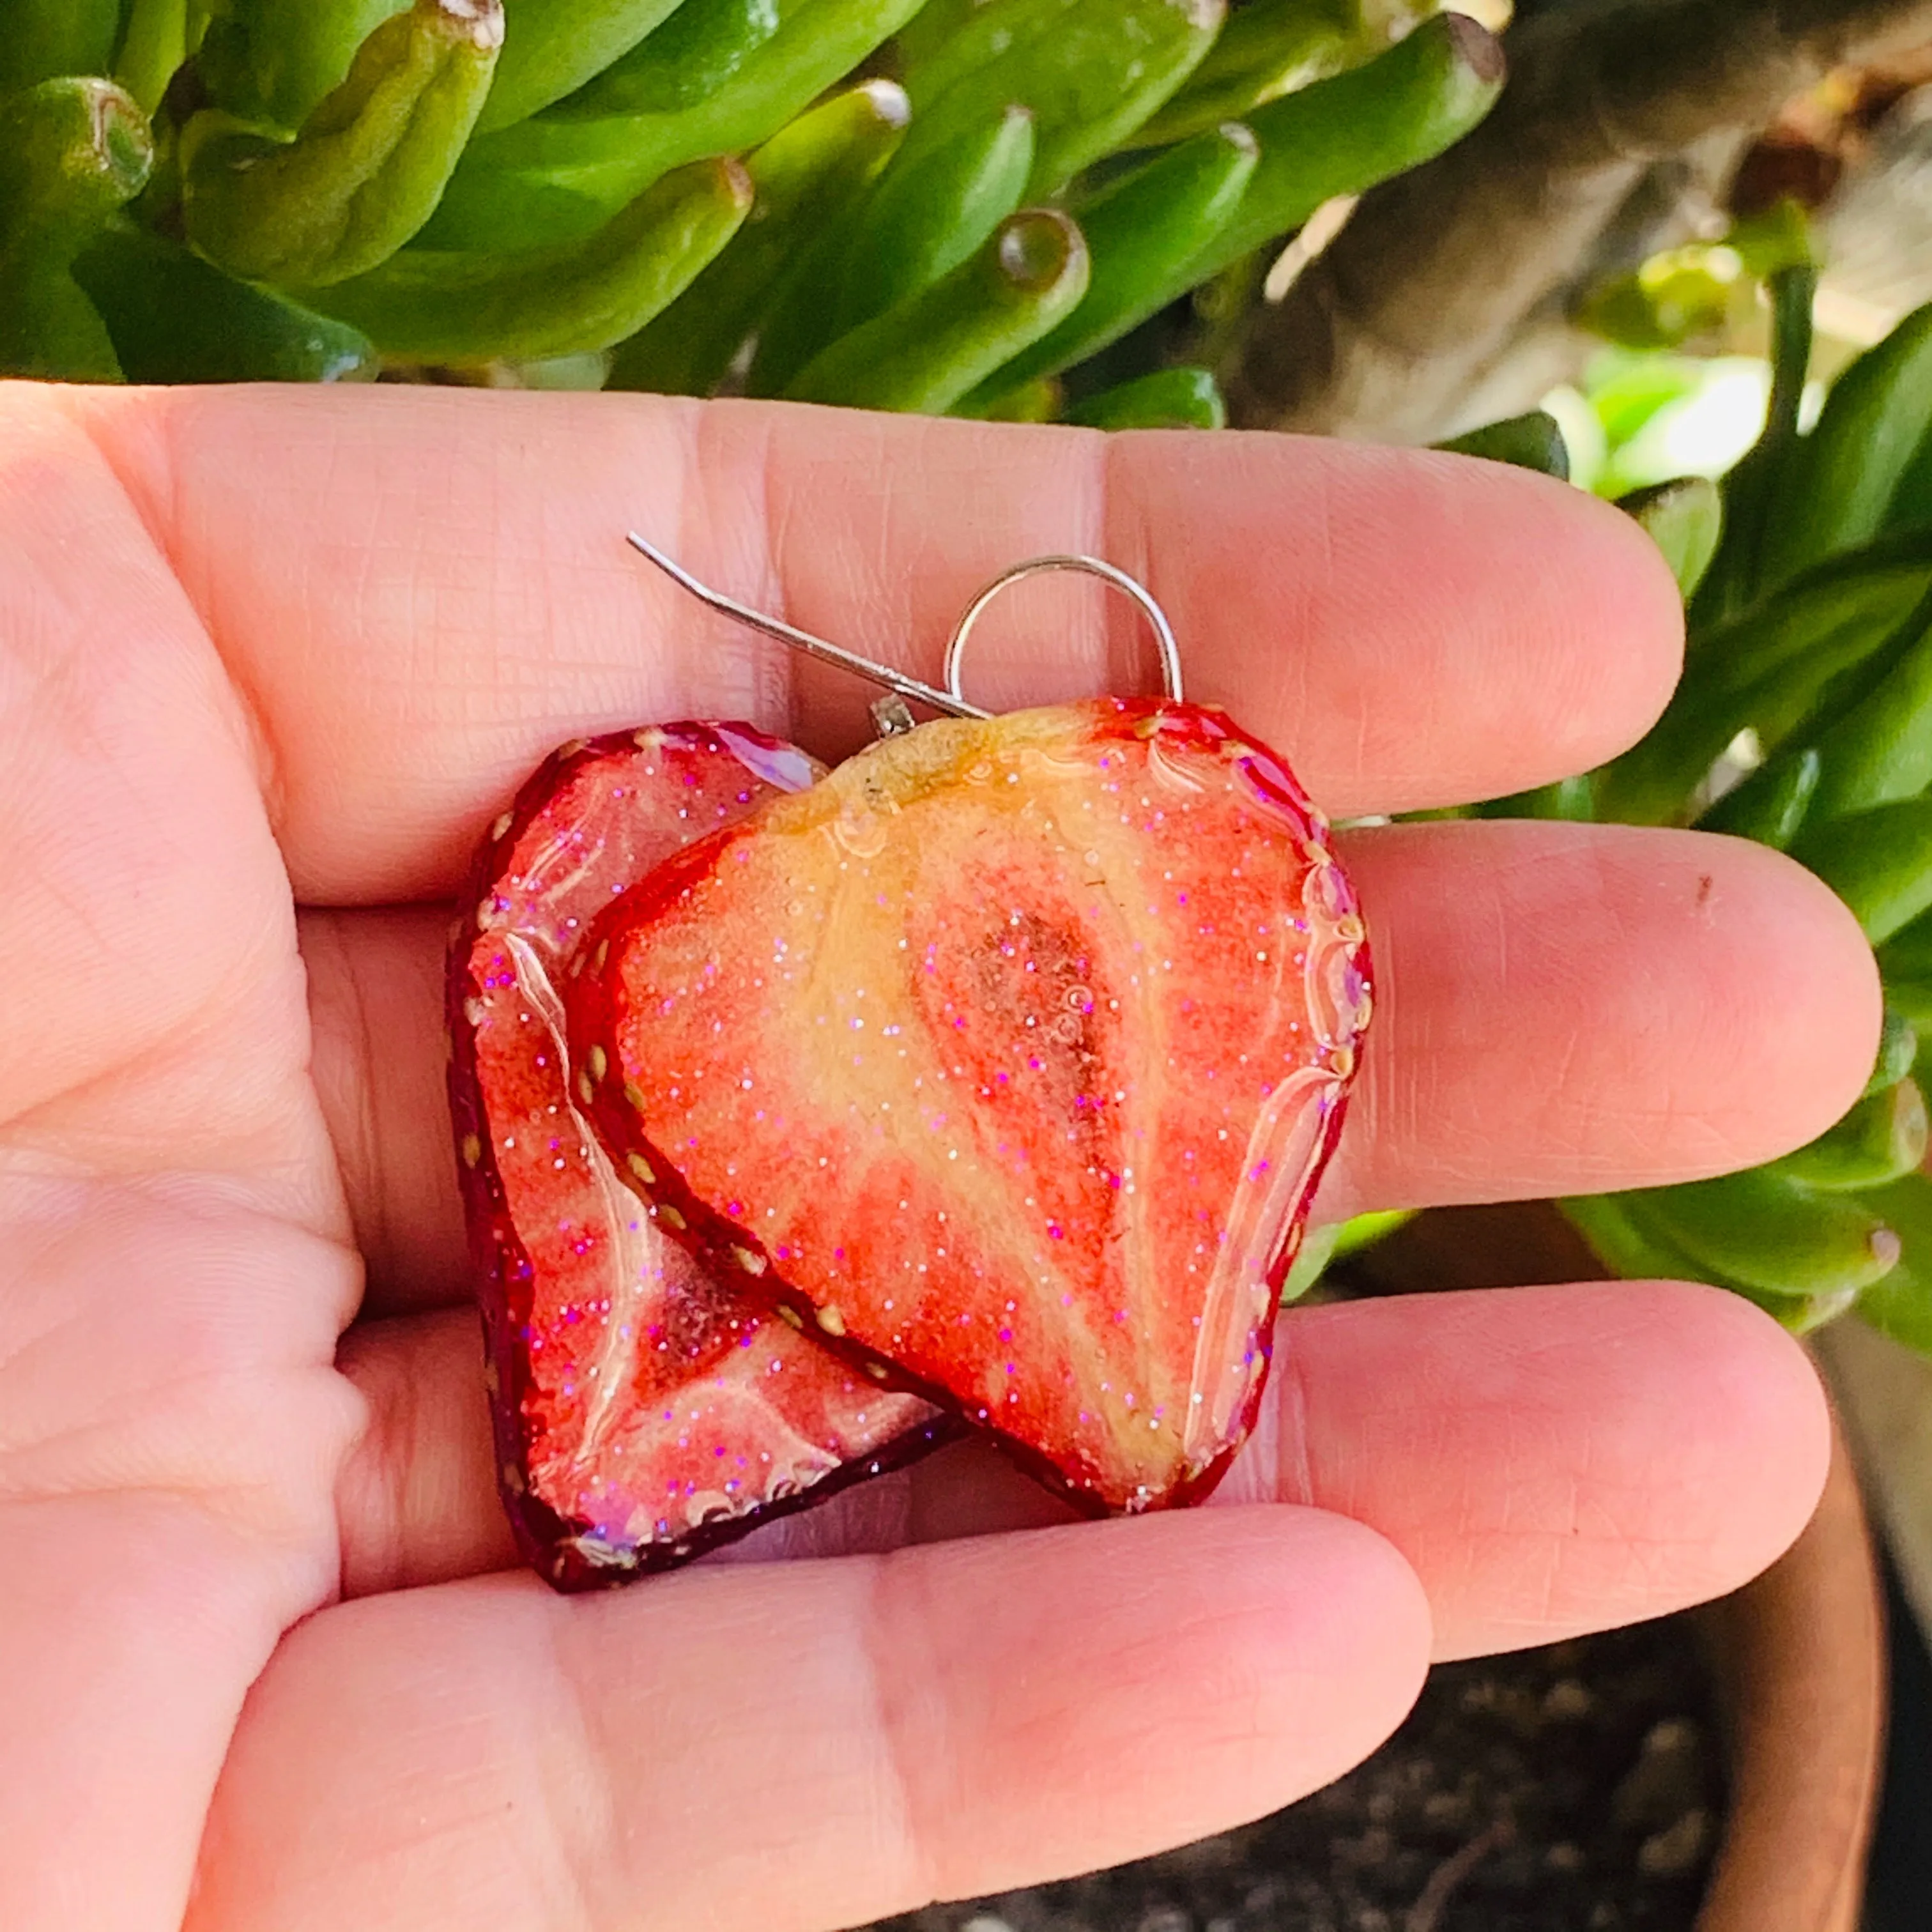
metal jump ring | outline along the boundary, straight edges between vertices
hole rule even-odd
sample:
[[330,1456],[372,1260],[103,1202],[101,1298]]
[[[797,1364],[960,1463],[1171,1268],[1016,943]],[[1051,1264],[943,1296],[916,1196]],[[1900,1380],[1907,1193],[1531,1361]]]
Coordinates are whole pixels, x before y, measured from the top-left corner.
[[1060,571],[1075,572],[1094,576],[1129,596],[1146,616],[1156,637],[1166,696],[1170,702],[1182,702],[1184,695],[1179,648],[1172,625],[1159,603],[1142,584],[1119,568],[1099,558],[1082,554],[1055,554],[1025,560],[1008,568],[980,590],[967,605],[948,641],[943,664],[946,692],[962,706],[967,704],[963,688],[963,664],[965,650],[974,628],[988,606],[1005,589],[1033,576]]

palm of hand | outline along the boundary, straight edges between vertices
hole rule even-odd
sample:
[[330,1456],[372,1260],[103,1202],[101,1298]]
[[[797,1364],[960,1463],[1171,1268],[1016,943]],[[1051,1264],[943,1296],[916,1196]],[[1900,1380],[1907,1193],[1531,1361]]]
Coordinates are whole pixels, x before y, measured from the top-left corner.
[[[1150,575],[1196,651],[1195,688],[1278,742],[1338,809],[1390,809],[1503,791],[1592,761],[1640,731],[1668,685],[1674,649],[1667,584],[1608,515],[1520,476],[1278,441],[1091,439],[776,411],[439,397],[102,396],[14,389],[0,399],[0,830],[10,1004],[0,1040],[0,1924],[122,1929],[493,1924],[820,1926],[1130,1856],[1282,1804],[1359,1757],[1400,1715],[1426,1659],[1629,1619],[1728,1587],[1796,1532],[1822,1472],[1822,1414],[1802,1360],[1756,1316],[1719,1296],[1639,1284],[1292,1316],[1273,1400],[1219,1510],[1076,1528],[995,1462],[958,1450],[754,1540],[752,1554],[909,1549],[811,1564],[713,1566],[615,1598],[564,1602],[506,1566],[440,1109],[439,896],[520,770],[571,733],[662,716],[753,715],[824,750],[851,742],[864,694],[784,669],[748,639],[722,638],[626,565],[610,526],[650,518],[694,566],[877,652],[941,633],[966,589],[1018,555],[1097,548]],[[1362,836],[1354,856],[1377,926],[1388,1008],[1328,1209],[1636,1184],[1762,1158],[1816,1132],[1857,1089],[1876,1019],[1870,964],[1831,901],[1769,854],[1682,835],[1448,824]],[[1130,632],[1070,631],[1094,686],[1130,679]],[[1034,688],[1018,662],[994,666],[995,700]]]

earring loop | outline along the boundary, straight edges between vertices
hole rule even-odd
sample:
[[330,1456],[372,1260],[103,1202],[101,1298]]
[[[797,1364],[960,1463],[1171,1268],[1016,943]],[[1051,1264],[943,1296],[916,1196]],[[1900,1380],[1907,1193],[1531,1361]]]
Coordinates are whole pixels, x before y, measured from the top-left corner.
[[[650,541],[633,531],[627,539],[632,547],[688,592],[713,609],[815,657],[866,678],[896,694],[899,701],[909,699],[956,717],[984,720],[992,715],[967,700],[962,688],[964,656],[974,628],[988,605],[1004,590],[1032,576],[1066,570],[1094,576],[1130,597],[1148,620],[1156,640],[1166,698],[1171,702],[1183,702],[1183,681],[1178,641],[1166,613],[1149,591],[1129,574],[1101,559],[1082,554],[1054,554],[1027,560],[1008,568],[981,589],[967,605],[947,642],[944,659],[945,686],[943,690],[853,652],[742,603],[703,584]],[[910,714],[903,702],[882,701],[874,712],[881,735],[896,735],[912,728]]]
[[1165,694],[1169,702],[1183,702],[1183,680],[1178,642],[1168,618],[1148,590],[1127,573],[1103,560],[1082,554],[1056,554],[1027,560],[1010,568],[982,588],[967,605],[947,643],[944,662],[944,686],[956,704],[967,705],[962,686],[964,652],[974,628],[986,608],[1002,591],[1030,577],[1054,572],[1074,572],[1094,576],[1126,595],[1138,607],[1154,632],[1161,666]]

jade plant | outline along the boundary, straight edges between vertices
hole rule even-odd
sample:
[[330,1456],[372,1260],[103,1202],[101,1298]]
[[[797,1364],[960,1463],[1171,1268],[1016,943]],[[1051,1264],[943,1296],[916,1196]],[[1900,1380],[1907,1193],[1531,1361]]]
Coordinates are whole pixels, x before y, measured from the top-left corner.
[[[1644,824],[1691,824],[1754,838],[1792,854],[1838,891],[1876,948],[1888,1006],[1882,1044],[1867,1093],[1838,1124],[1807,1148],[1753,1171],[1672,1187],[1564,1202],[1564,1211],[1606,1261],[1624,1272],[1700,1277],[1739,1289],[1801,1330],[1850,1308],[1912,1346],[1932,1351],[1932,1179],[1926,1176],[1927,1104],[1913,1075],[1920,1030],[1932,1026],[1932,306],[1910,315],[1838,376],[1808,434],[1798,428],[1810,343],[1814,269],[1797,261],[1772,274],[1774,375],[1764,434],[1725,482],[1721,540],[1691,536],[1678,550],[1689,616],[1685,674],[1670,707],[1642,743],[1602,770],[1528,802],[1532,809]],[[1693,514],[1714,517],[1714,496],[1696,514],[1682,486],[1647,494],[1639,510],[1683,528]]]
[[[1838,377],[1809,433],[1801,433],[1816,272],[1802,258],[1769,274],[1774,372],[1766,430],[1719,489],[1694,477],[1646,489],[1621,500],[1659,541],[1687,598],[1687,667],[1672,703],[1638,746],[1597,772],[1478,808],[1482,813],[1695,826],[1753,838],[1795,856],[1838,891],[1875,946],[1887,1004],[1882,1044],[1867,1091],[1838,1123],[1808,1146],[1755,1169],[1689,1184],[1564,1201],[1562,1210],[1607,1264],[1622,1274],[1703,1279],[1739,1291],[1801,1332],[1856,1307],[1866,1319],[1919,1349],[1932,1352],[1932,1178],[1927,1176],[1928,1106],[1913,1074],[1921,1031],[1932,1028],[1932,304],[1910,315]],[[1459,446],[1475,453],[1561,473],[1564,447],[1554,422],[1539,414],[1479,430]]]
[[[0,371],[94,380],[328,380],[396,374],[706,394],[723,388],[868,406],[1037,416],[1061,408],[1060,373],[1093,357],[1179,297],[1299,226],[1317,206],[1427,160],[1482,118],[1503,80],[1498,44],[1480,28],[1424,0],[1258,0],[1230,15],[1221,0],[20,0],[0,66]],[[1213,386],[1197,373],[1138,368],[1120,395],[1077,382],[1072,412],[1096,424],[1220,419]]]

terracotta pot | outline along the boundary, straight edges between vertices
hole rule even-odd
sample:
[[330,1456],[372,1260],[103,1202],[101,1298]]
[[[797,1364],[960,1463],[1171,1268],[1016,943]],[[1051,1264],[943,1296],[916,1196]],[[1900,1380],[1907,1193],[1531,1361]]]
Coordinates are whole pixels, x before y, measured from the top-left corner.
[[1855,1932],[1862,1900],[1864,1863],[1883,1747],[1884,1654],[1880,1591],[1858,1489],[1840,1437],[1820,1508],[1798,1543],[1762,1578],[1703,1612],[1704,1627],[1729,1721],[1732,1775],[1726,1828],[1696,1932]]
[[[1881,1594],[1874,1550],[1854,1474],[1840,1435],[1825,1496],[1810,1526],[1790,1552],[1760,1579],[1700,1613],[1700,1623],[1726,1720],[1730,1749],[1730,1794],[1724,1832],[1696,1932],[1855,1932],[1884,1742],[1885,1653]],[[1357,1288],[1380,1292],[1554,1282],[1596,1277],[1604,1271],[1575,1232],[1547,1205],[1444,1210],[1423,1216],[1350,1264],[1348,1278]]]

